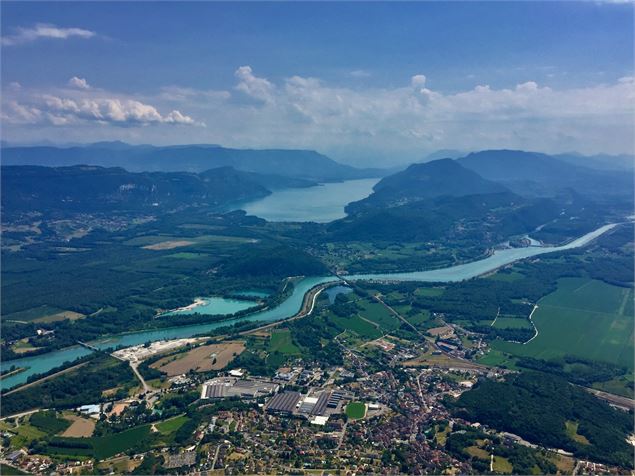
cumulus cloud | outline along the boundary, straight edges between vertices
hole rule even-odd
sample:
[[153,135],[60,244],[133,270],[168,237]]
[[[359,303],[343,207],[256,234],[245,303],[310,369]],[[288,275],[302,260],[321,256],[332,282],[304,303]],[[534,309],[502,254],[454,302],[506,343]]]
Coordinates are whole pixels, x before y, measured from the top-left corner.
[[[429,151],[448,148],[466,150],[493,148],[517,148],[550,152],[568,151],[622,153],[632,150],[633,138],[632,119],[635,112],[635,78],[630,77],[586,87],[553,89],[530,79],[504,88],[481,84],[462,91],[447,93],[430,88],[424,75],[405,76],[402,86],[387,88],[366,88],[334,85],[320,79],[296,75],[276,82],[258,75],[248,66],[243,66],[235,71],[235,93],[170,86],[162,89],[154,96],[135,97],[119,95],[92,88],[41,91],[37,96],[23,87],[20,91],[3,90],[3,122],[10,124],[56,124],[56,131],[66,124],[110,124],[122,126],[184,124],[207,124],[207,129],[191,128],[174,132],[164,127],[144,128],[140,142],[212,142],[235,147],[266,147],[313,148],[344,161],[358,160],[359,164],[368,164],[371,159],[377,164],[400,163],[419,159]],[[78,140],[76,128],[69,126],[67,140]],[[120,129],[119,139],[135,128]],[[196,120],[181,111],[195,114]],[[250,100],[247,108],[244,96]]]
[[6,91],[10,97],[3,102],[3,122],[11,124],[45,124],[59,126],[74,124],[107,124],[124,127],[162,124],[177,125],[201,125],[191,117],[175,109],[162,114],[158,108],[141,100],[101,90],[96,90],[90,87],[84,78],[73,77],[68,83],[69,89],[54,89],[47,92],[28,90]]
[[70,78],[68,82],[68,85],[75,88],[82,89],[86,89],[84,90],[90,89],[90,85],[88,83],[86,79],[77,77],[78,76],[73,76],[75,77]]
[[274,85],[266,79],[257,77],[254,75],[250,66],[240,66],[235,72],[235,76],[240,82],[236,85],[236,89],[255,99],[268,103],[273,102]]
[[32,42],[41,39],[52,39],[63,40],[71,38],[89,39],[96,36],[96,32],[76,27],[66,28],[50,24],[39,23],[31,27],[17,27],[14,34],[1,37],[1,44],[4,46],[12,46]]

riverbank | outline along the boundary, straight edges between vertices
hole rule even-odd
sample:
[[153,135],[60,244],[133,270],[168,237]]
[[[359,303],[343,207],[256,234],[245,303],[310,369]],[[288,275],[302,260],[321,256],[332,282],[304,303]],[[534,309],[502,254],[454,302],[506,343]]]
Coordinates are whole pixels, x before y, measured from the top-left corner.
[[[311,311],[316,299],[317,290],[314,294],[310,291],[325,284],[351,280],[446,282],[458,282],[479,276],[511,263],[537,255],[573,249],[587,244],[617,225],[609,223],[561,247],[534,247],[502,250],[483,260],[438,270],[431,270],[409,273],[351,275],[342,278],[333,276],[303,278],[295,284],[291,295],[273,308],[219,321],[163,328],[131,333],[91,342],[97,348],[103,350],[136,345],[159,340],[170,340],[205,335],[218,328],[253,322],[274,323],[297,317]],[[12,365],[28,368],[25,371],[0,381],[0,388],[7,389],[24,382],[31,375],[45,372],[67,361],[73,361],[90,352],[86,349],[68,348],[32,357],[2,362],[2,369],[6,370]]]
[[241,335],[248,335],[257,333],[269,329],[273,328],[281,324],[302,318],[310,315],[313,311],[318,297],[321,292],[330,287],[335,286],[341,283],[340,280],[316,286],[308,291],[305,295],[303,300],[302,307],[298,313],[291,317],[245,331],[238,333]]
[[25,367],[20,367],[13,370],[0,374],[0,380],[20,373],[27,370],[26,369]]

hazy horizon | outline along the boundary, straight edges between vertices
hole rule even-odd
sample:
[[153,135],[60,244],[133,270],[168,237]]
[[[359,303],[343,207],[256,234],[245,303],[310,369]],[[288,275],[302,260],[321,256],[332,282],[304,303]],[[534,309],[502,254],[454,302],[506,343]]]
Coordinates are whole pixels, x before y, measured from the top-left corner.
[[440,149],[476,150],[493,149],[539,150],[546,153],[633,154],[633,121],[634,107],[632,4],[608,2],[561,2],[537,3],[460,3],[366,4],[362,10],[355,4],[235,4],[207,3],[154,5],[152,12],[136,4],[39,4],[4,3],[2,19],[2,138],[10,143],[123,141],[159,145],[206,143],[235,148],[313,149],[341,162],[359,166],[392,166],[416,161]]

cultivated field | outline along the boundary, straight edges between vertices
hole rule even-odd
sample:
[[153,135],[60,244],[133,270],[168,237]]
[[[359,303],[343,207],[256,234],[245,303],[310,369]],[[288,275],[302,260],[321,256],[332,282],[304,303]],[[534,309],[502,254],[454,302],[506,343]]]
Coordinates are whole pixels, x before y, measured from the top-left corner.
[[66,429],[61,435],[65,437],[91,437],[94,431],[95,427],[95,421],[91,419],[87,418],[83,418],[75,415],[69,415],[64,417],[72,422],[71,426]]
[[558,290],[540,300],[533,319],[539,333],[537,337],[526,345],[498,341],[493,344],[494,349],[515,355],[546,359],[558,358],[568,354],[587,359],[604,361],[633,369],[633,346],[634,320],[632,303],[633,299],[633,289],[614,286],[600,281],[583,278],[567,278],[559,281]]
[[194,241],[180,240],[175,240],[171,241],[167,241],[151,245],[143,246],[144,249],[153,250],[167,250],[176,248],[188,246],[194,244]]
[[170,377],[186,373],[191,370],[199,372],[214,370],[219,370],[225,367],[231,360],[244,351],[246,345],[241,341],[232,341],[198,347],[176,356],[168,356],[152,364],[151,367],[159,370],[165,373]]
[[44,305],[3,316],[3,320],[19,322],[50,322],[61,321],[66,319],[75,320],[85,317],[83,314],[72,311],[59,309],[51,306]]

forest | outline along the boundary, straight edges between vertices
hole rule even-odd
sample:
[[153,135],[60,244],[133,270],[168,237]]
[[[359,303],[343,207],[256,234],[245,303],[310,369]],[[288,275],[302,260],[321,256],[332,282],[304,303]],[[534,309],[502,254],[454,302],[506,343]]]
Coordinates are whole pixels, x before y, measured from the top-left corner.
[[[471,390],[462,394],[455,403],[451,403],[455,414],[468,420],[483,423],[499,430],[514,433],[531,442],[548,448],[559,448],[572,452],[578,457],[633,468],[633,448],[625,440],[632,430],[632,414],[613,408],[584,390],[567,382],[559,377],[531,372],[524,372],[519,374],[508,376],[504,382],[482,380]],[[575,440],[567,430],[567,422],[577,423],[577,432],[586,438],[588,444]]]

